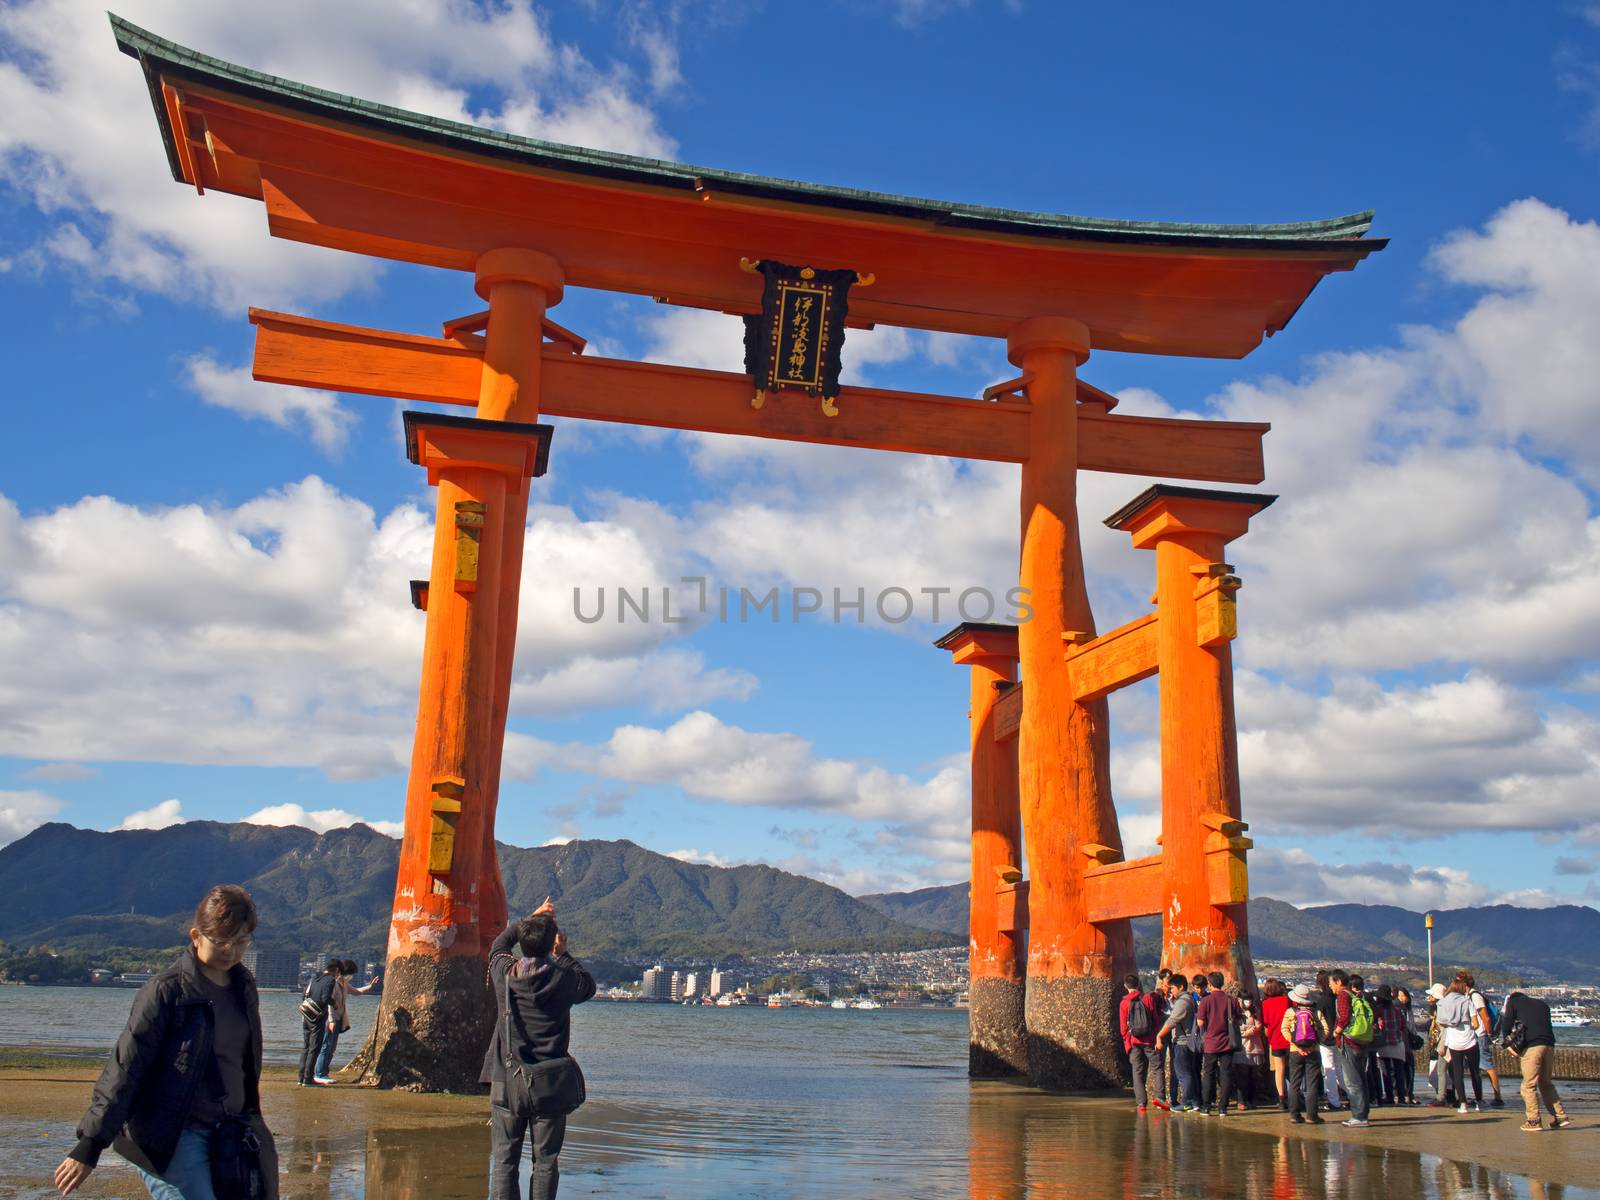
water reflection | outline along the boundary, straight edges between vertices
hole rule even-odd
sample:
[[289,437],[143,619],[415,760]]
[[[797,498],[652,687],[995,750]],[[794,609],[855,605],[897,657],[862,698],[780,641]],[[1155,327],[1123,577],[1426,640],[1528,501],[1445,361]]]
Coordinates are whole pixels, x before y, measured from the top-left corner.
[[[958,1082],[939,1088],[939,1103],[915,1105],[916,1120],[898,1120],[892,1090],[881,1092],[874,1113],[851,1106],[847,1119],[823,1100],[800,1103],[788,1098],[710,1114],[690,1101],[683,1106],[593,1103],[574,1119],[563,1159],[562,1197],[780,1197],[823,1194],[831,1198],[906,1197],[918,1200],[1129,1200],[1187,1195],[1243,1200],[1329,1200],[1387,1195],[1412,1200],[1596,1200],[1596,1191],[1536,1182],[1481,1166],[1322,1135],[1284,1136],[1254,1117],[1220,1126],[1213,1118],[1136,1117],[1123,1106],[1048,1095],[1007,1084]],[[484,1122],[453,1117],[405,1127],[353,1127],[281,1139],[286,1197],[322,1200],[450,1200],[487,1194],[488,1133]]]
[[1163,1114],[1138,1119],[1121,1108],[1042,1097],[1012,1085],[985,1083],[972,1085],[968,1111],[968,1200],[1044,1200],[1057,1197],[1134,1198],[1191,1194],[1242,1200],[1326,1200],[1389,1195],[1415,1200],[1576,1200],[1596,1194],[1588,1189],[1569,1189],[1483,1167],[1410,1152],[1313,1136],[1290,1137],[1262,1129],[1260,1125],[1220,1127],[1215,1119],[1173,1117]]

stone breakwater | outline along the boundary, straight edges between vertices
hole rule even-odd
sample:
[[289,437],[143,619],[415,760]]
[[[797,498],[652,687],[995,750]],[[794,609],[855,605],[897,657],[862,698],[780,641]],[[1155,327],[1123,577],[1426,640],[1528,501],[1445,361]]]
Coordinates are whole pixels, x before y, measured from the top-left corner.
[[[1600,1080],[1600,1047],[1563,1046],[1558,1044],[1555,1048],[1552,1063],[1552,1077],[1557,1080],[1570,1080],[1591,1081]],[[1521,1077],[1521,1066],[1519,1058],[1507,1050],[1496,1048],[1494,1052],[1494,1061],[1497,1071],[1504,1077]]]

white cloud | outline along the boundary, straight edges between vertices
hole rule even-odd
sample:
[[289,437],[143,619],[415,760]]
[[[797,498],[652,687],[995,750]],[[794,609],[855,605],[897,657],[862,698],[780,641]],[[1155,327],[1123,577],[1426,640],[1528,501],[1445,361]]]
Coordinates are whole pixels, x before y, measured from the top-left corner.
[[43,782],[78,783],[91,781],[99,777],[100,773],[98,769],[80,763],[62,762],[42,764],[24,771],[20,777],[25,780]]
[[1537,888],[1510,892],[1496,881],[1474,878],[1470,872],[1453,866],[1420,866],[1375,860],[1360,863],[1334,864],[1323,862],[1304,849],[1257,848],[1250,855],[1251,889],[1254,895],[1276,898],[1303,907],[1339,903],[1367,903],[1380,896],[1382,903],[1417,911],[1473,907],[1488,904],[1510,904],[1537,909],[1562,904],[1593,904],[1600,896],[1592,885],[1582,894],[1565,894]]
[[683,711],[719,699],[745,700],[756,691],[757,681],[753,675],[737,669],[708,669],[702,655],[690,650],[670,648],[639,656],[600,658],[584,655],[540,675],[526,675],[513,686],[512,710],[515,715],[562,715],[580,710],[638,705],[657,712]]
[[[334,779],[399,772],[409,758],[424,617],[410,608],[407,580],[426,574],[433,539],[429,516],[408,504],[382,516],[314,477],[232,508],[140,508],[100,496],[27,518],[0,497],[0,662],[0,753],[38,759],[317,766]],[[660,708],[748,695],[755,681],[743,671],[711,668],[692,650],[654,654],[676,634],[676,626],[579,622],[572,612],[572,591],[680,575],[638,529],[610,521],[583,521],[567,509],[542,504],[531,516],[519,640],[518,703],[545,713],[613,703],[643,685]]]
[[1320,698],[1261,688],[1245,678],[1240,710],[1253,714],[1240,733],[1240,768],[1248,811],[1266,827],[1360,829],[1379,837],[1402,831],[1442,835],[1473,830],[1527,830],[1593,836],[1600,828],[1595,802],[1600,795],[1600,722],[1572,710],[1541,711],[1534,698],[1478,673],[1463,679],[1422,686],[1381,687],[1369,681],[1353,681]]
[[155,830],[162,829],[187,821],[182,815],[182,805],[178,799],[172,798],[161,802],[151,808],[130,813],[114,828],[118,830]]
[[195,355],[185,361],[188,386],[208,405],[229,410],[247,418],[266,420],[282,429],[295,429],[303,426],[315,444],[326,454],[336,457],[341,453],[358,418],[357,413],[343,406],[333,393],[296,387],[255,382],[248,366],[226,367],[207,355]]
[[[135,63],[117,52],[103,10],[74,0],[33,0],[0,9],[0,32],[13,51],[0,66],[0,175],[56,226],[41,248],[47,260],[136,292],[206,300],[224,310],[328,299],[373,282],[379,269],[370,259],[269,239],[259,203],[219,194],[198,195],[171,182],[144,80]],[[230,61],[328,89],[456,120],[612,150],[669,156],[676,151],[624,67],[596,67],[575,45],[556,42],[528,0],[485,6],[357,1],[332,6],[305,0],[251,6],[166,0],[126,0],[118,12],[158,34]],[[654,74],[665,69],[664,46],[646,55]]]
[[[506,777],[529,779],[542,767],[581,772],[628,783],[676,786],[692,797],[733,805],[767,807],[836,815],[877,827],[861,836],[856,849],[873,862],[877,878],[915,881],[916,886],[943,881],[965,870],[970,858],[970,791],[965,753],[950,755],[932,764],[921,780],[874,764],[819,756],[809,740],[794,734],[757,732],[726,723],[708,712],[696,711],[661,729],[631,724],[617,728],[604,744],[552,743],[524,736],[507,735]],[[837,878],[842,867],[819,867],[825,878]]]
[[666,856],[693,864],[721,867],[730,867],[738,864],[738,860],[713,852],[690,848],[682,848],[666,852]]
[[0,791],[0,846],[8,845],[51,819],[62,807],[62,803],[51,795],[37,791]]
[[286,803],[263,808],[242,819],[247,823],[270,826],[300,826],[320,833],[361,823],[366,824],[378,832],[397,838],[403,834],[403,822],[370,820],[340,809],[329,809],[309,811],[299,804]]

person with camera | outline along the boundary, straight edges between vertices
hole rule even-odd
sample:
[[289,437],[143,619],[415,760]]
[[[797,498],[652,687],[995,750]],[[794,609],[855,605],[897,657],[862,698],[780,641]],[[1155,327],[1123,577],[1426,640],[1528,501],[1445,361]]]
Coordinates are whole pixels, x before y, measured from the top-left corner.
[[583,1073],[569,1054],[571,1007],[592,998],[597,988],[588,971],[568,952],[566,936],[556,925],[554,902],[548,897],[532,914],[508,925],[491,946],[488,975],[498,1012],[494,1037],[486,1054],[480,1079],[491,1087],[491,1197],[495,1200],[517,1200],[523,1141],[531,1134],[532,1170],[529,1188],[530,1200],[555,1200],[559,1181],[559,1156],[564,1140],[567,1115],[584,1101]]
[[1552,1058],[1555,1040],[1550,1008],[1545,1001],[1514,990],[1506,999],[1497,1031],[1503,1045],[1520,1058],[1522,1079],[1521,1094],[1525,1108],[1525,1122],[1520,1128],[1526,1132],[1540,1132],[1543,1128],[1540,1117],[1541,1099],[1551,1114],[1551,1129],[1564,1129],[1572,1124],[1552,1080]]
[[72,1193],[88,1179],[108,1145],[137,1168],[153,1200],[233,1200],[244,1195],[274,1200],[278,1193],[277,1159],[272,1137],[261,1116],[260,1081],[263,1042],[256,982],[241,960],[257,923],[256,906],[243,887],[224,885],[212,888],[198,905],[189,935],[191,946],[176,962],[145,984],[134,998],[128,1022],[94,1088],[93,1099],[77,1130],[78,1142],[55,1171],[54,1183],[63,1196]]

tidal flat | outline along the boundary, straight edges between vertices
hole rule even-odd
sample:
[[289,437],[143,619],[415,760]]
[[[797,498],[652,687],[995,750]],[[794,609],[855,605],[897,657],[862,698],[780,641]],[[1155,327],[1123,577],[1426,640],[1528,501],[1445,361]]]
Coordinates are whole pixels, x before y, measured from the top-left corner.
[[[1201,1195],[1244,1198],[1404,1196],[1409,1200],[1600,1199],[1600,1095],[1591,1084],[1561,1086],[1577,1127],[1557,1133],[1523,1134],[1514,1083],[1506,1089],[1507,1108],[1466,1116],[1435,1109],[1377,1109],[1370,1129],[1292,1126],[1274,1110],[1258,1110],[1225,1119],[1135,1113],[1127,1096],[1064,1097],[1005,1083],[971,1082],[966,1078],[964,1013],[724,1010],[594,1004],[575,1011],[574,1049],[589,1076],[591,1102],[572,1119],[562,1162],[561,1197],[808,1197],[1003,1200]],[[264,1107],[279,1144],[285,1198],[416,1200],[487,1195],[487,1097],[382,1092],[345,1085],[324,1089],[296,1089],[285,1036],[278,1036],[264,1084]],[[43,1200],[51,1172],[67,1148],[114,1028],[96,1046],[85,1036],[66,1051],[16,1045],[15,1021],[0,1044],[0,1195]],[[109,1151],[81,1196],[144,1197],[136,1174]],[[292,1015],[292,997],[271,1004],[273,1021]]]

